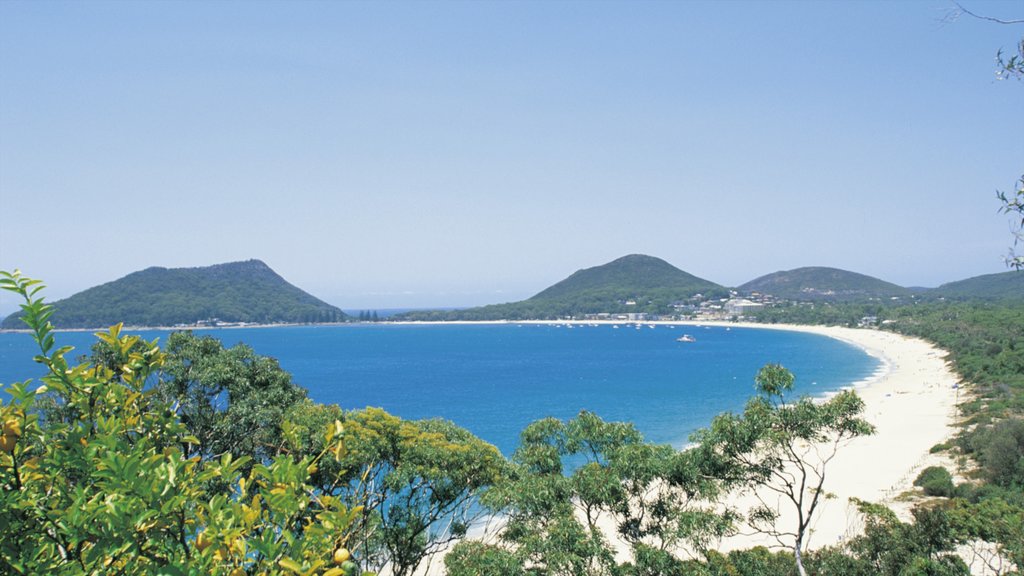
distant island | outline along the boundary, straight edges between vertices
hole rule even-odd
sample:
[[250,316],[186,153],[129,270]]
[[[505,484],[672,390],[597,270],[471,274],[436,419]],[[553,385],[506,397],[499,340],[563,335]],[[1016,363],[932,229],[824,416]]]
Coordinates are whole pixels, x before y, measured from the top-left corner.
[[[51,320],[56,328],[100,328],[121,322],[133,326],[217,326],[247,324],[318,323],[346,321],[349,317],[340,309],[320,300],[286,281],[259,259],[203,267],[173,268],[152,267],[86,290],[54,303],[55,312]],[[24,328],[19,312],[7,317],[0,326],[4,329]]]
[[[644,321],[649,320],[743,320],[771,322],[782,318],[831,318],[845,325],[871,324],[882,307],[906,303],[946,300],[1024,301],[1024,274],[1013,271],[979,276],[930,288],[907,288],[866,275],[830,267],[805,267],[768,274],[732,288],[690,274],[657,257],[633,253],[602,265],[581,269],[524,301],[460,309],[411,311],[391,316],[386,321],[432,321],[553,320],[560,319]],[[56,310],[52,320],[57,328],[100,328],[120,322],[133,326],[189,327],[295,323],[331,323],[358,320],[289,283],[259,259],[204,267],[169,269],[155,266],[89,289],[54,303]],[[21,329],[20,312],[6,317],[0,329]],[[358,321],[378,321],[377,313],[363,312]],[[843,307],[842,313],[825,314],[822,307]]]

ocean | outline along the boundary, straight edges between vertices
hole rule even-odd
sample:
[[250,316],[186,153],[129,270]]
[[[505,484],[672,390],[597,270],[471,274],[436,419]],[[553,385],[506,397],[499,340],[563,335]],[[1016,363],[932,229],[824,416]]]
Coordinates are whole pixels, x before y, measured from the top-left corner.
[[[517,445],[519,432],[529,423],[542,417],[570,418],[587,409],[607,420],[633,422],[647,440],[683,448],[693,430],[707,425],[718,412],[739,411],[754,392],[754,376],[759,368],[769,362],[780,363],[796,374],[796,394],[823,395],[869,378],[879,367],[879,361],[850,344],[810,333],[725,327],[604,325],[473,324],[431,325],[360,324],[356,325],[225,329],[200,331],[231,345],[244,341],[259,354],[275,357],[316,402],[340,404],[345,409],[377,406],[406,419],[439,417],[452,420],[510,455]],[[31,360],[37,351],[28,333],[0,333],[0,382],[6,384],[40,376],[42,369]],[[87,332],[60,332],[57,345],[75,345],[70,359],[85,354],[95,337]],[[166,340],[167,331],[142,331],[143,338]],[[677,342],[684,333],[692,336],[695,342]]]

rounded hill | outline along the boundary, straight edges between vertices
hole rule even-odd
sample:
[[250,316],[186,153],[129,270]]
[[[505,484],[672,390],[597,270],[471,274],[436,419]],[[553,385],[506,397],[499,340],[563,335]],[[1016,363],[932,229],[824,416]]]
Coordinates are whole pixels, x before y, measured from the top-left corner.
[[739,292],[747,294],[755,292],[792,300],[850,300],[906,296],[911,293],[909,289],[869,276],[836,268],[822,267],[804,267],[786,271],[781,271],[762,276],[738,287]]
[[[170,269],[161,267],[153,267],[130,274],[120,279],[88,289],[53,304],[55,311],[51,320],[57,328],[100,328],[121,322],[135,326],[160,326],[193,325],[202,322],[247,323],[277,323],[332,322],[344,320],[346,316],[341,310],[320,300],[289,283],[259,259],[203,267]],[[5,329],[23,328],[19,312],[6,317],[1,327]]]

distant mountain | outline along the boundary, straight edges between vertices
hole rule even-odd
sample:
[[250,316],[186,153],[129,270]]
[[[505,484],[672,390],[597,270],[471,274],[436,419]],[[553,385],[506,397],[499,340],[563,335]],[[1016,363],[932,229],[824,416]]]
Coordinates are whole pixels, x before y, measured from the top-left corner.
[[[94,287],[54,303],[55,312],[51,320],[57,328],[99,328],[123,322],[127,325],[144,326],[171,326],[215,319],[225,322],[275,323],[340,321],[348,318],[341,310],[318,299],[287,282],[262,261],[251,260],[204,267],[173,269],[154,267],[130,274],[118,280]],[[25,327],[19,318],[20,312],[7,317],[0,327],[9,329]]]
[[757,292],[791,300],[854,300],[872,298],[887,298],[895,296],[907,296],[912,293],[909,289],[869,276],[839,269],[824,267],[805,267],[787,271],[780,271],[757,278],[738,287],[737,291],[744,294]]
[[658,258],[634,253],[603,265],[581,270],[524,301],[473,308],[456,311],[428,313],[411,313],[400,317],[406,319],[540,319],[601,312],[634,312],[669,313],[671,304],[688,299],[699,293],[705,296],[725,296],[729,293],[725,287],[685,272]]
[[966,299],[1015,299],[1024,300],[1024,271],[1010,271],[1006,272],[983,275],[944,284],[928,292],[930,294],[949,298]]
[[528,301],[591,301],[596,299],[606,301],[644,301],[654,298],[671,298],[684,299],[705,291],[723,291],[724,287],[681,270],[661,259],[646,255],[635,254],[625,256],[603,265],[580,270],[532,297]]

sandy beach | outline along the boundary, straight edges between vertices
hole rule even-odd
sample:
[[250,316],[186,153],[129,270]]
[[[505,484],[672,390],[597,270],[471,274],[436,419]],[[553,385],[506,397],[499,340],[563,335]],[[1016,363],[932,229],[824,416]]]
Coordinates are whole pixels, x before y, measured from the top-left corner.
[[[877,428],[874,435],[854,439],[843,446],[828,465],[825,490],[834,496],[820,504],[808,541],[811,549],[835,544],[860,533],[863,527],[860,515],[849,499],[854,498],[887,505],[906,521],[913,503],[896,498],[913,487],[912,482],[923,467],[939,463],[949,464],[940,456],[929,454],[930,447],[951,437],[955,431],[956,408],[959,398],[958,378],[947,365],[944,351],[925,341],[879,330],[813,326],[702,322],[656,322],[677,325],[716,325],[733,327],[801,331],[838,339],[859,347],[882,362],[879,370],[867,380],[852,385],[865,403],[864,417]],[[778,543],[770,537],[741,530],[742,534],[727,538],[717,548],[723,551],[748,548],[759,545],[778,547]],[[782,503],[779,521],[784,526],[795,525],[795,515]],[[424,574],[443,574],[443,559],[436,556]],[[729,504],[743,508],[756,501],[748,496],[732,498]],[[616,546],[622,560],[628,553],[627,547],[619,541]],[[496,541],[496,532],[491,528],[484,540]]]
[[[959,398],[958,378],[946,364],[945,352],[922,340],[876,330],[803,326],[771,326],[754,324],[747,327],[793,330],[820,334],[845,341],[860,347],[882,361],[882,369],[867,381],[855,384],[855,389],[865,403],[864,417],[877,428],[874,435],[855,439],[843,446],[828,467],[825,490],[836,496],[825,501],[813,525],[809,545],[813,548],[834,544],[861,531],[860,517],[849,499],[854,498],[885,504],[907,520],[912,503],[895,499],[902,493],[913,488],[912,482],[923,467],[943,462],[943,457],[928,453],[931,447],[951,437],[955,431],[956,408]],[[722,549],[745,548],[760,544],[771,545],[776,543],[767,537],[743,535],[730,538],[723,542]],[[785,526],[794,525],[794,516],[783,507],[780,521]]]

